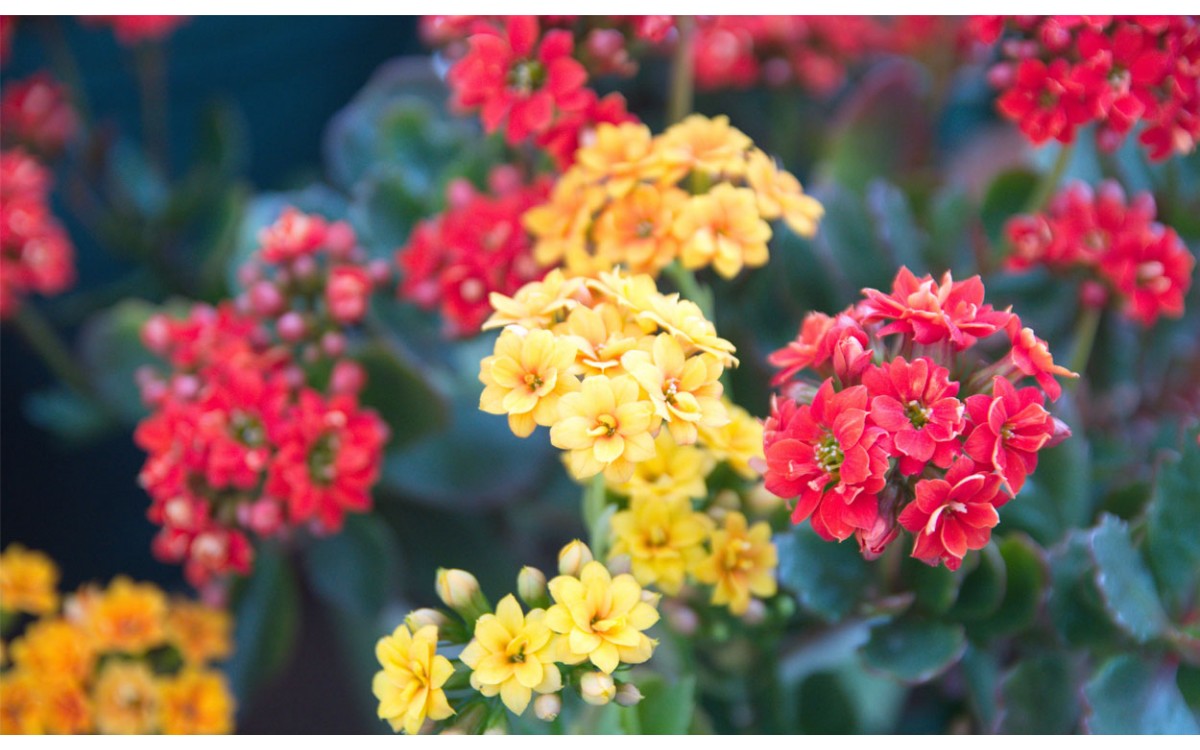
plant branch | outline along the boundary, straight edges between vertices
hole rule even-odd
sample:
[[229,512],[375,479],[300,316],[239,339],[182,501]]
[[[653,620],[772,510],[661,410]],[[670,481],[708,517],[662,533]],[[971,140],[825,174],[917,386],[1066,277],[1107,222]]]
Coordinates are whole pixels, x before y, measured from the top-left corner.
[[676,27],[678,36],[672,62],[668,114],[668,122],[676,124],[693,111],[694,76],[693,59],[694,33],[695,18],[690,15],[676,16]]

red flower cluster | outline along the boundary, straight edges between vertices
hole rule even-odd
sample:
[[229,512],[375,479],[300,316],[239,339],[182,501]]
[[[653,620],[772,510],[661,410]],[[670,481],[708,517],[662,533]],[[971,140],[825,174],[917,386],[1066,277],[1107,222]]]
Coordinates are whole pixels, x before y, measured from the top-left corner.
[[1014,250],[1006,265],[1017,271],[1041,264],[1056,272],[1081,272],[1086,278],[1081,296],[1085,305],[1102,306],[1115,297],[1124,315],[1149,327],[1161,316],[1181,317],[1196,261],[1175,231],[1154,221],[1156,212],[1153,196],[1143,192],[1128,203],[1122,187],[1114,181],[1105,181],[1096,192],[1084,183],[1072,183],[1052,199],[1044,213],[1016,216],[1009,221],[1005,230]]
[[[252,563],[251,534],[266,537],[289,533],[293,527],[306,526],[316,533],[337,532],[346,513],[370,510],[372,485],[378,480],[388,429],[376,413],[360,407],[357,395],[366,381],[360,366],[342,357],[345,345],[341,327],[361,319],[372,279],[353,259],[360,254],[350,227],[288,209],[276,223],[262,232],[259,256],[243,269],[250,285],[243,297],[215,308],[197,304],[182,321],[159,314],[148,321],[142,331],[144,344],[170,364],[167,376],[149,369],[138,374],[143,397],[153,411],[137,428],[134,441],[149,454],[138,479],[152,497],[149,519],[163,527],[153,544],[157,557],[185,564],[187,579],[197,587],[227,573],[248,574]],[[315,363],[323,357],[334,360],[326,391],[316,390],[298,361]]]
[[125,46],[132,46],[146,42],[162,41],[191,19],[187,16],[156,15],[140,16],[98,15],[96,16],[82,16],[81,20],[86,24],[96,26],[110,26],[118,42]]
[[447,190],[447,209],[444,213],[419,223],[395,257],[402,274],[398,295],[426,309],[440,308],[449,335],[459,337],[474,336],[492,311],[488,296],[495,291],[509,297],[529,281],[540,279],[548,269],[539,267],[532,255],[532,244],[520,220],[525,211],[546,201],[551,183],[544,178],[525,185],[513,166],[501,166],[494,169],[489,179],[490,195],[481,193],[465,180],[454,181]]
[[0,153],[0,320],[16,313],[24,296],[32,292],[48,295],[59,294],[73,284],[75,277],[73,246],[67,233],[51,213],[48,201],[52,178],[48,171],[21,149],[13,149]]
[[[1054,377],[1072,374],[1053,363],[1045,344],[1011,312],[996,310],[983,302],[984,289],[978,277],[955,283],[948,272],[939,283],[931,277],[917,278],[905,268],[897,274],[891,294],[866,288],[864,300],[834,317],[812,312],[803,322],[798,339],[769,356],[771,364],[782,369],[774,384],[783,386],[764,425],[767,489],[782,497],[796,499],[791,520],[796,524],[808,519],[821,538],[840,541],[855,536],[865,557],[873,559],[905,529],[914,535],[913,557],[957,570],[967,550],[983,548],[999,518],[996,509],[1018,493],[1037,464],[1037,452],[1069,435],[1069,430],[1044,409],[1047,394],[1054,400],[1062,391]],[[981,341],[1002,331],[1008,335],[1009,349],[1003,358],[983,357]],[[803,371],[822,379],[821,384],[792,380]],[[1016,387],[1027,376],[1034,378],[1038,386]]]
[[968,27],[977,40],[990,45],[1001,39],[1002,61],[989,72],[993,84],[1003,91],[997,102],[1000,112],[1015,122],[1035,145],[1054,139],[1066,144],[1073,142],[1077,128],[1093,122],[1097,124],[1097,142],[1105,151],[1116,148],[1139,122],[1144,126],[1139,137],[1152,159],[1159,160],[1193,151],[1200,133],[1200,24],[1191,16],[982,16],[973,18]]
[[5,143],[17,143],[44,156],[56,156],[78,131],[78,119],[65,93],[65,88],[46,73],[38,73],[26,79],[7,85],[0,97],[0,120],[5,124],[2,135]]

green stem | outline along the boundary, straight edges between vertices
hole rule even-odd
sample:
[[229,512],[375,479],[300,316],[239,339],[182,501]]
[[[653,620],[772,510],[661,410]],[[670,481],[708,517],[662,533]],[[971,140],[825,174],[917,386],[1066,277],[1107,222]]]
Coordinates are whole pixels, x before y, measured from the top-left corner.
[[83,398],[89,401],[108,417],[115,417],[113,410],[100,396],[85,372],[78,364],[65,344],[45,318],[32,307],[27,304],[22,306],[13,320],[17,329],[29,345],[56,377]]
[[694,77],[693,60],[694,30],[695,21],[693,17],[685,15],[676,17],[676,26],[678,37],[672,63],[668,113],[668,122],[673,123],[679,122],[693,110]]
[[1036,213],[1042,210],[1053,195],[1059,184],[1070,162],[1074,147],[1074,143],[1061,146],[1055,161],[1051,168],[1038,183],[1025,209],[1025,213]]
[[676,260],[664,268],[664,272],[672,281],[683,298],[690,300],[696,303],[708,320],[713,321],[714,317],[714,302],[711,290],[700,285],[693,272],[685,268]]
[[601,527],[601,521],[604,515],[607,504],[607,490],[606,481],[603,473],[598,473],[584,486],[583,503],[583,515],[589,537],[589,545],[595,558],[602,561],[605,556],[607,541],[606,535]]
[[[1069,366],[1072,371],[1079,373],[1081,377],[1086,369],[1096,337],[1102,313],[1101,308],[1089,306],[1084,308],[1076,324],[1074,342]],[[1067,382],[1068,388],[1079,379],[1073,379]]]
[[149,43],[137,47],[135,64],[139,88],[143,137],[147,152],[164,179],[169,176],[169,132],[167,102],[167,80],[166,61],[161,44]]
[[54,68],[58,76],[66,85],[76,111],[86,130],[90,130],[91,115],[82,76],[63,29],[63,21],[57,18],[47,19],[42,28],[42,38]]

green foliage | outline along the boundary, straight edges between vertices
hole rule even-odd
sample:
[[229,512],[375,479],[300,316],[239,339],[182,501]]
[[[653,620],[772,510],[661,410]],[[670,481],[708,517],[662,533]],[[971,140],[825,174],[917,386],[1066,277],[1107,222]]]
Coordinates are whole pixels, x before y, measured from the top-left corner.
[[1167,617],[1154,585],[1154,581],[1141,555],[1135,548],[1127,524],[1107,514],[1091,535],[1092,555],[1096,565],[1096,582],[1110,616],[1117,625],[1139,642],[1144,643],[1163,634],[1167,626]]
[[1160,468],[1147,515],[1146,538],[1146,555],[1165,604],[1171,612],[1180,615],[1190,606],[1196,606],[1200,590],[1200,487],[1200,447],[1193,436],[1188,436],[1184,453],[1180,460],[1166,462]]
[[794,592],[801,606],[827,621],[836,621],[845,617],[860,600],[873,576],[870,566],[864,561],[852,542],[837,544],[823,540],[805,523],[776,538],[779,560],[778,575],[781,586]]
[[648,675],[634,681],[643,696],[643,700],[635,707],[640,733],[647,734],[686,734],[691,726],[696,704],[696,680],[694,676],[686,676],[670,681],[658,675]]
[[997,731],[1006,734],[1068,734],[1076,728],[1080,713],[1079,701],[1072,673],[1071,661],[1063,654],[1048,654],[1034,658],[1021,660],[1004,678],[1000,686],[999,705],[1000,713]]
[[938,676],[961,658],[967,643],[962,626],[923,618],[906,616],[876,626],[872,629],[870,639],[861,650],[864,663],[869,667],[888,674],[904,682],[914,684],[926,682]]
[[1085,687],[1084,694],[1091,714],[1084,720],[1087,731],[1100,734],[1200,734],[1200,725],[1189,709],[1176,683],[1174,668],[1150,662],[1130,654],[1114,656],[1103,665]]
[[347,515],[344,527],[339,533],[315,540],[306,547],[304,560],[307,577],[316,593],[328,603],[351,614],[370,619],[379,614],[397,588],[400,556],[391,530],[376,514]]
[[235,593],[232,610],[235,621],[235,652],[227,667],[227,674],[235,694],[243,704],[255,689],[267,681],[286,664],[292,652],[297,633],[300,601],[298,587],[289,559],[281,549],[273,545],[264,544],[257,547],[254,570]]

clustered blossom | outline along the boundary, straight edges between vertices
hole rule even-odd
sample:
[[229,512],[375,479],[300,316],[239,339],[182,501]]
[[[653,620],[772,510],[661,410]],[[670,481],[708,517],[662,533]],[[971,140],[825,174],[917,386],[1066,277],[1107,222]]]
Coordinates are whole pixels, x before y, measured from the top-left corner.
[[15,624],[22,632],[4,645],[5,669],[0,676],[0,733],[7,734],[212,734],[232,732],[235,702],[224,675],[212,665],[232,654],[232,624],[228,613],[187,599],[169,598],[157,587],[118,576],[106,588],[88,584],[59,602],[56,568],[47,556],[12,545],[0,557],[0,609],[6,629]]
[[[1062,391],[1056,379],[1074,374],[1054,364],[1046,345],[1011,312],[996,310],[984,302],[984,289],[979,277],[955,282],[948,272],[939,282],[928,276],[918,278],[905,268],[898,273],[890,293],[866,288],[864,300],[833,317],[813,312],[804,321],[797,340],[771,355],[770,362],[782,371],[774,382],[782,387],[764,427],[767,490],[795,501],[791,518],[795,524],[807,519],[822,538],[841,541],[855,536],[865,557],[873,559],[905,529],[914,536],[913,557],[956,570],[968,550],[983,548],[999,520],[997,509],[1018,494],[1037,464],[1039,451],[1065,438],[1070,431],[1045,409],[1046,398],[1056,399]],[[987,354],[989,336],[1004,333],[1008,346],[1002,358]],[[817,382],[792,380],[797,374],[812,373]],[[1037,385],[1022,385],[1030,377]]]
[[[394,632],[378,641],[376,653],[382,669],[375,677],[372,690],[379,701],[378,715],[397,731],[414,734],[439,721],[448,721],[447,733],[474,733],[503,730],[507,720],[487,707],[496,697],[512,714],[523,715],[532,702],[537,718],[552,721],[561,710],[563,686],[576,685],[583,700],[599,706],[613,700],[632,706],[641,696],[632,685],[619,685],[615,673],[620,666],[648,662],[657,643],[644,632],[658,621],[658,595],[644,590],[630,573],[615,573],[595,559],[587,546],[577,541],[564,547],[559,556],[559,574],[548,582],[544,573],[528,566],[518,576],[517,591],[530,610],[526,612],[513,594],[506,595],[493,610],[474,576],[463,570],[439,570],[437,593],[449,610],[421,609],[410,613]],[[458,684],[476,691],[465,698],[449,693],[460,664],[468,679]],[[466,645],[455,659],[436,653],[440,642]]]
[[1057,194],[1042,213],[1013,217],[1005,228],[1014,251],[1005,265],[1019,272],[1042,264],[1056,273],[1080,275],[1085,279],[1080,297],[1087,306],[1100,307],[1112,302],[1124,315],[1148,327],[1161,316],[1181,317],[1195,266],[1195,258],[1175,231],[1155,221],[1156,210],[1153,195],[1144,192],[1127,201],[1122,187],[1114,181],[1106,181],[1096,190],[1083,183],[1073,183]]
[[17,312],[24,297],[31,293],[50,295],[61,293],[72,285],[75,279],[74,250],[69,236],[50,210],[49,197],[52,181],[49,171],[19,147],[0,153],[0,319],[8,318]]
[[492,171],[489,181],[490,193],[481,193],[465,180],[454,181],[447,190],[447,208],[442,214],[419,222],[395,257],[402,276],[398,291],[400,296],[424,308],[439,310],[450,335],[460,337],[475,336],[491,311],[488,299],[492,292],[511,295],[527,282],[540,279],[547,271],[533,260],[531,240],[521,224],[521,217],[525,211],[544,200],[549,190],[548,180],[539,179],[525,185],[513,167],[499,166]]
[[[249,287],[236,303],[225,302],[215,308],[197,304],[183,320],[156,314],[142,328],[143,343],[171,366],[166,377],[152,370],[138,373],[143,397],[153,411],[135,431],[135,441],[149,455],[138,479],[152,497],[149,519],[162,526],[153,546],[160,559],[184,563],[188,580],[199,587],[226,573],[248,574],[253,560],[249,534],[269,538],[303,525],[320,534],[339,531],[346,513],[368,511],[372,504],[370,492],[378,478],[389,429],[374,411],[359,406],[358,395],[366,380],[360,365],[345,357],[345,327],[362,319],[373,277],[358,261],[354,235],[347,226],[289,210],[261,234],[258,256],[242,270]],[[312,388],[301,364],[330,363],[327,389]]]
[[0,120],[5,124],[1,136],[5,144],[18,144],[45,157],[52,157],[60,152],[79,130],[78,119],[66,93],[65,87],[46,73],[42,72],[6,85],[0,98]]
[[111,28],[118,42],[126,47],[130,47],[149,42],[161,42],[170,36],[180,27],[184,25],[191,19],[187,16],[157,15],[133,16],[109,15],[97,15],[93,16],[82,16],[81,21],[87,25],[99,27],[107,26]]
[[991,69],[989,76],[994,86],[1002,91],[997,103],[1000,112],[1015,122],[1034,145],[1051,140],[1072,144],[1079,128],[1095,122],[1097,142],[1103,150],[1113,150],[1140,124],[1139,140],[1154,161],[1194,151],[1200,131],[1200,26],[1192,16],[978,16],[968,24],[977,40],[989,45],[999,41],[1003,60]]
[[744,267],[764,266],[768,259],[767,243],[773,234],[768,221],[781,218],[799,235],[812,236],[824,211],[819,203],[804,193],[796,177],[782,170],[743,133],[730,125],[728,118],[692,115],[655,138],[644,124],[599,125],[593,141],[575,154],[575,164],[558,179],[548,201],[525,214],[525,225],[535,237],[534,256],[542,265],[561,265],[572,275],[592,276],[620,265],[634,273],[656,275],[676,259],[688,270],[711,266],[721,275],[731,279]]

